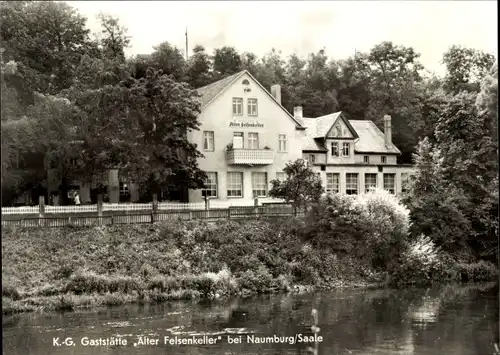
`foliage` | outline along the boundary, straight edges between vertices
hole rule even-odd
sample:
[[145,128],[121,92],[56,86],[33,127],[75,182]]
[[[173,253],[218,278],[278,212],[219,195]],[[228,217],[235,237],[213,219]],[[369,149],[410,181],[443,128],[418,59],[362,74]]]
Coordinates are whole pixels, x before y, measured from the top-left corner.
[[198,88],[206,85],[210,83],[211,79],[211,70],[212,64],[210,60],[209,56],[206,52],[204,47],[200,45],[194,46],[193,52],[188,61],[188,68],[187,72],[188,80],[189,84],[194,88]]
[[444,86],[448,92],[455,94],[461,91],[478,92],[480,89],[480,84],[492,66],[495,60],[494,56],[488,53],[475,49],[454,45],[443,55],[443,61],[447,70]]
[[215,78],[216,80],[221,78],[227,76],[234,74],[241,70],[241,59],[239,54],[235,48],[227,46],[221,48],[215,49],[213,59],[213,70],[215,74]]
[[328,195],[315,204],[307,216],[306,225],[302,232],[303,238],[311,243],[315,247],[328,250],[334,253],[349,253],[356,256],[360,261],[374,267],[387,267],[393,257],[399,253],[408,238],[409,226],[409,211],[392,195],[384,191],[378,190],[359,196]]
[[192,91],[185,83],[177,83],[161,72],[150,68],[142,79],[125,78],[116,84],[83,91],[77,91],[72,99],[78,110],[78,134],[81,141],[81,154],[84,162],[93,161],[97,172],[112,168],[119,168],[124,175],[128,176],[138,183],[152,182],[157,187],[170,181],[185,181],[191,186],[199,186],[203,181],[203,173],[197,168],[196,160],[200,155],[195,146],[187,141],[185,132],[198,128],[197,116],[199,112],[199,105],[196,92]]
[[287,202],[292,202],[295,209],[302,207],[306,207],[311,204],[311,202],[318,200],[324,191],[319,177],[308,165],[304,159],[299,159],[293,162],[287,163],[283,170],[286,176],[286,180],[282,181],[276,180],[271,181],[272,187],[269,192],[269,196],[283,199]]

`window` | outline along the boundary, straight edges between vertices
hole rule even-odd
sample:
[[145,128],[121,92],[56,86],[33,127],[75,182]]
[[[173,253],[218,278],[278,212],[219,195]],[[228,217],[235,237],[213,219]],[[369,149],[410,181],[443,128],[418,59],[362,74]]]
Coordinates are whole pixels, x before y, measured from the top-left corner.
[[279,151],[282,152],[286,152],[287,150],[287,139],[285,134],[280,134],[278,135],[279,143]]
[[386,158],[388,157],[385,156],[381,156],[381,162],[382,164],[386,164],[387,160]]
[[366,164],[369,164],[369,156],[364,156],[363,158],[363,162]]
[[128,183],[124,182],[119,182],[119,198],[120,202],[126,202],[130,201],[130,187]]
[[237,115],[239,116],[243,115],[243,99],[241,98],[233,98],[232,103],[233,111],[233,115]]
[[401,187],[402,193],[403,193],[407,192],[408,188],[409,178],[409,174],[407,173],[401,173]]
[[354,195],[358,194],[358,174],[356,173],[347,173],[346,176],[346,194],[350,195]]
[[241,132],[234,132],[233,139],[233,148],[236,149],[242,149],[243,147],[243,133]]
[[243,192],[243,173],[239,172],[228,172],[227,175],[227,196],[230,197],[242,197],[243,195],[242,190]]
[[128,184],[124,182],[120,182],[119,185],[119,190],[120,196],[128,195],[130,192],[129,186]]
[[310,154],[309,157],[310,164],[311,163],[315,163],[315,156],[314,154]]
[[205,182],[205,187],[202,191],[202,196],[205,197],[211,197],[216,198],[217,196],[217,173],[215,172],[207,172],[207,178]]
[[343,143],[343,156],[347,157],[350,156],[350,144],[348,143]]
[[327,173],[326,176],[326,192],[329,193],[339,193],[340,191],[340,185],[339,183],[340,179],[340,175],[337,173]]
[[248,133],[248,149],[257,149],[259,148],[258,133]]
[[392,194],[396,193],[395,192],[395,174],[384,174],[383,178],[384,182],[384,189],[389,191]]
[[248,117],[249,116],[258,116],[258,110],[257,99],[249,98],[247,102]]
[[276,175],[276,179],[280,181],[285,181],[286,177],[285,178],[285,173],[283,172],[277,172]]
[[332,142],[331,145],[331,152],[332,156],[337,156],[338,158],[339,154],[339,146],[337,142]]
[[265,197],[267,194],[267,173],[263,172],[253,172],[252,175],[252,187],[253,197]]
[[372,189],[378,188],[377,187],[377,174],[371,173],[366,173],[365,176],[365,193],[371,192],[369,191]]
[[214,151],[214,132],[212,131],[204,131],[203,134],[203,147],[204,151]]

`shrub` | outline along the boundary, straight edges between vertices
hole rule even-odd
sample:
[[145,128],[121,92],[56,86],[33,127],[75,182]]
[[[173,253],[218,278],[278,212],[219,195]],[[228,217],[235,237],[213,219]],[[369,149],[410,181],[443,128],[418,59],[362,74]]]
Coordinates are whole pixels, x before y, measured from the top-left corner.
[[433,281],[447,278],[447,267],[449,267],[441,255],[439,250],[434,243],[429,237],[421,235],[416,239],[408,244],[405,251],[401,254],[397,261],[391,265],[390,274],[390,283],[394,285],[416,284],[416,285],[432,283]]
[[21,299],[21,296],[19,292],[14,286],[10,285],[6,284],[8,285],[2,285],[2,298],[9,298],[13,300],[17,300]]
[[272,289],[273,284],[273,280],[272,276],[267,269],[261,267],[257,271],[249,270],[246,271],[241,274],[238,280],[239,285],[241,289],[246,289],[252,292],[259,293],[263,293],[267,292]]
[[353,196],[343,195],[328,195],[315,204],[306,217],[306,225],[302,230],[303,238],[308,241],[317,249],[326,248],[335,253],[354,255],[362,262],[364,261],[376,267],[385,268],[387,264],[401,249],[408,235],[409,225],[409,211],[399,202],[398,198],[381,189],[366,194]]

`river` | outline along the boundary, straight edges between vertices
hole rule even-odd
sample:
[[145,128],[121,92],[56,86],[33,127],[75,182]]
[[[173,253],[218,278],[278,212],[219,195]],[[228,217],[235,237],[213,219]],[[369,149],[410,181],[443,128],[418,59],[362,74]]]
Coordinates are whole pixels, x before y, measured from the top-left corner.
[[[306,343],[291,344],[284,340],[301,339],[296,334],[310,335],[311,309],[317,308],[320,333],[319,354],[329,355],[342,354],[394,354],[445,355],[492,354],[498,316],[498,288],[491,285],[448,286],[426,289],[384,290],[349,289],[307,294],[270,295],[241,299],[200,303],[182,302],[152,305],[129,305],[105,310],[42,314],[22,314],[3,318],[3,353],[7,355],[86,355],[109,354],[124,355],[133,354],[226,355],[247,354],[306,354]],[[171,342],[195,339],[201,342],[214,338],[215,344],[178,345],[164,344],[165,336]],[[89,346],[81,343],[100,338],[115,340],[115,345]],[[256,344],[254,340],[270,336],[275,343]],[[139,340],[146,342],[146,338],[159,343],[148,345],[138,344]],[[234,341],[241,343],[228,344],[228,337]]]

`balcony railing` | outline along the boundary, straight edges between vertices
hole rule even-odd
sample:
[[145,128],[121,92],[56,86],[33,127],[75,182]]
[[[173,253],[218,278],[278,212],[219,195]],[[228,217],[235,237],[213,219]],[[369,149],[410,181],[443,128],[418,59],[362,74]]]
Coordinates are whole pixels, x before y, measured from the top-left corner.
[[233,149],[226,152],[227,165],[268,165],[273,164],[274,160],[274,153],[272,150],[264,149]]

